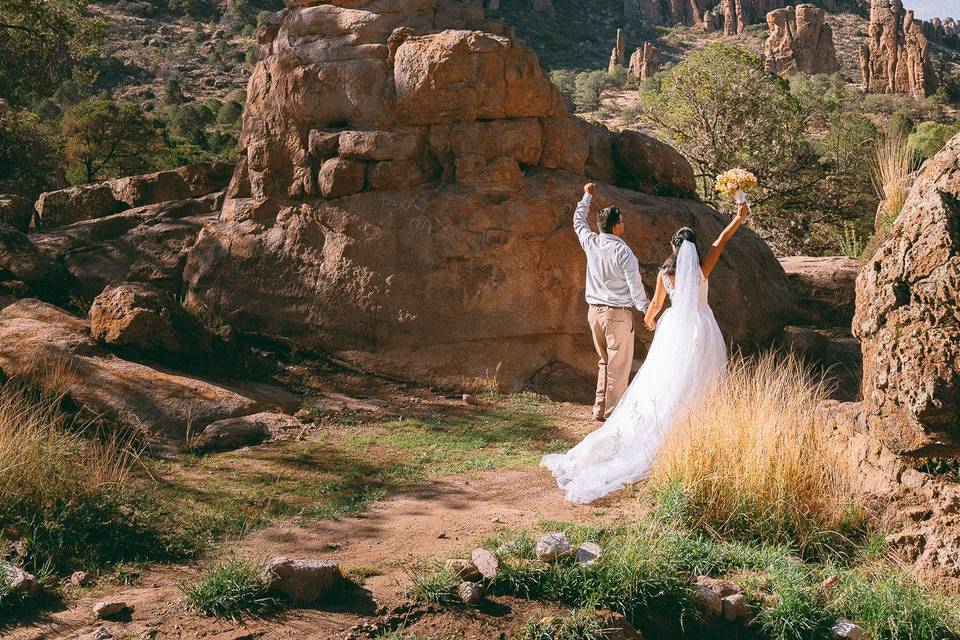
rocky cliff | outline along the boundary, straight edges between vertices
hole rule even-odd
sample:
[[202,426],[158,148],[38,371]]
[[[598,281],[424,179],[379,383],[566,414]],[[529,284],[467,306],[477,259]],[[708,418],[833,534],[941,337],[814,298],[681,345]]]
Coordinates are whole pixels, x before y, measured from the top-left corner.
[[879,93],[896,93],[917,97],[924,97],[933,93],[937,86],[936,74],[927,39],[924,35],[920,20],[914,20],[913,11],[905,10],[901,0],[872,0],[868,43],[861,46],[860,63],[864,90]]
[[[485,22],[477,5],[415,0],[366,0],[321,4],[312,0],[290,0],[259,34],[260,59],[250,81],[238,162],[219,220],[204,227],[183,271],[188,299],[217,305],[238,329],[333,352],[364,367],[417,379],[459,384],[487,377],[510,389],[530,383],[547,391],[563,380],[590,374],[596,357],[584,326],[583,257],[570,226],[573,207],[587,178],[601,183],[599,203],[620,205],[648,285],[668,250],[668,239],[679,226],[690,225],[708,242],[725,224],[724,217],[699,202],[639,194],[691,192],[694,185],[691,167],[671,148],[634,131],[615,134],[571,117],[531,51]],[[710,287],[719,321],[730,339],[743,344],[766,338],[780,323],[790,300],[783,271],[763,242],[747,230],[732,243]]]
[[839,71],[839,66],[834,45],[832,28],[826,22],[826,11],[809,4],[801,4],[796,7],[788,7],[771,11],[766,17],[769,33],[764,49],[765,66],[768,71],[789,75],[800,72],[812,75],[823,73],[830,74]]

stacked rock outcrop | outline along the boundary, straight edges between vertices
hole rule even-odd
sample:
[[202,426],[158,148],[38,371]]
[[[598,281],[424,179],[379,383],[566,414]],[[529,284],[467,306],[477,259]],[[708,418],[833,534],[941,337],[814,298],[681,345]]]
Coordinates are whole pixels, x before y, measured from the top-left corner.
[[660,62],[659,53],[655,47],[649,42],[645,42],[642,47],[637,48],[631,56],[629,64],[630,71],[636,80],[640,81],[652,76],[660,70]]
[[761,22],[766,14],[770,11],[784,6],[783,0],[722,0],[718,7],[715,0],[691,0],[684,2],[677,0],[624,0],[624,12],[628,17],[643,18],[656,24],[698,26],[710,31],[722,29],[728,35],[740,34],[748,25]]
[[937,78],[927,39],[923,32],[921,22],[914,19],[913,11],[905,10],[901,0],[871,0],[869,41],[861,46],[859,63],[861,68],[864,90],[879,93],[896,93],[916,97],[926,97],[937,89]]
[[624,35],[622,29],[618,29],[616,35],[616,42],[614,47],[612,50],[608,65],[608,73],[614,73],[618,67],[623,67],[625,64],[625,51],[626,51]]
[[[627,240],[633,245],[648,283],[669,250],[668,240],[679,226],[691,226],[706,240],[718,233],[727,221],[701,203],[637,193],[683,194],[695,189],[693,169],[674,149],[638,132],[614,133],[572,117],[531,51],[488,24],[475,4],[417,0],[344,0],[322,4],[313,0],[291,0],[258,34],[260,59],[249,82],[238,163],[219,220],[207,224],[188,256],[184,274],[188,300],[215,303],[238,329],[333,352],[363,368],[439,383],[463,384],[487,376],[508,390],[524,386],[540,371],[592,373],[596,358],[584,324],[583,257],[571,227],[572,209],[588,179],[602,183],[597,205],[617,204],[627,218]],[[728,338],[748,343],[772,334],[790,302],[784,273],[767,247],[748,231],[737,237],[715,277],[716,312]]]
[[831,26],[826,22],[826,11],[811,4],[800,4],[795,8],[791,6],[769,12],[766,17],[769,33],[764,49],[765,67],[768,71],[788,75],[800,72],[812,75],[821,73],[830,74],[839,71]]

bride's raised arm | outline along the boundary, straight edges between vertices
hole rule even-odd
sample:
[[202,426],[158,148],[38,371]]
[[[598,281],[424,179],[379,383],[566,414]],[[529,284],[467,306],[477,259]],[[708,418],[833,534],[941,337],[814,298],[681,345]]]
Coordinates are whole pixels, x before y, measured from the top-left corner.
[[738,212],[712,245],[703,260],[701,266],[704,277],[708,278],[716,264],[725,246],[739,228],[749,212],[749,208],[745,201],[739,205]]

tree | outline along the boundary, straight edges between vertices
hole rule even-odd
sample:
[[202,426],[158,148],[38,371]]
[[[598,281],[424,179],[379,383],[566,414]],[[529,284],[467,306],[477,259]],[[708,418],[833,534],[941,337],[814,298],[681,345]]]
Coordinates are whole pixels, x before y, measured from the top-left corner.
[[61,131],[65,141],[64,157],[68,164],[68,175],[74,182],[87,182],[144,171],[150,167],[154,156],[158,149],[158,137],[155,127],[134,104],[108,100],[96,99],[79,103],[65,112],[61,124]]
[[574,84],[573,101],[578,111],[594,111],[599,108],[602,92],[613,83],[607,71],[596,70],[577,74]]
[[86,66],[89,73],[96,59],[103,34],[103,23],[83,16],[87,0],[4,0],[0,5],[0,65],[0,94],[14,106],[22,106],[35,97],[48,97],[65,79],[73,77],[77,66]]
[[48,186],[49,178],[56,169],[57,157],[54,132],[49,130],[34,113],[24,110],[8,109],[0,111],[0,181],[14,181],[27,190],[37,192]]
[[823,175],[817,154],[805,135],[809,116],[784,79],[765,72],[759,56],[728,45],[711,43],[663,73],[656,84],[646,86],[641,94],[643,113],[691,162],[699,178],[705,199],[714,199],[713,180],[716,175],[733,167],[743,167],[757,175],[760,186],[754,197],[756,215],[750,221],[778,250],[786,251],[804,236],[810,223],[806,198]]

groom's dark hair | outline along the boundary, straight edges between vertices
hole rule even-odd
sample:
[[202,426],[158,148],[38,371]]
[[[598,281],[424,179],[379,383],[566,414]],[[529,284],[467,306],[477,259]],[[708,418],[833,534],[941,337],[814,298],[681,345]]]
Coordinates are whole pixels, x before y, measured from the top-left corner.
[[610,206],[602,209],[598,215],[598,224],[602,233],[612,233],[614,228],[622,221],[621,213],[618,207],[614,206]]

